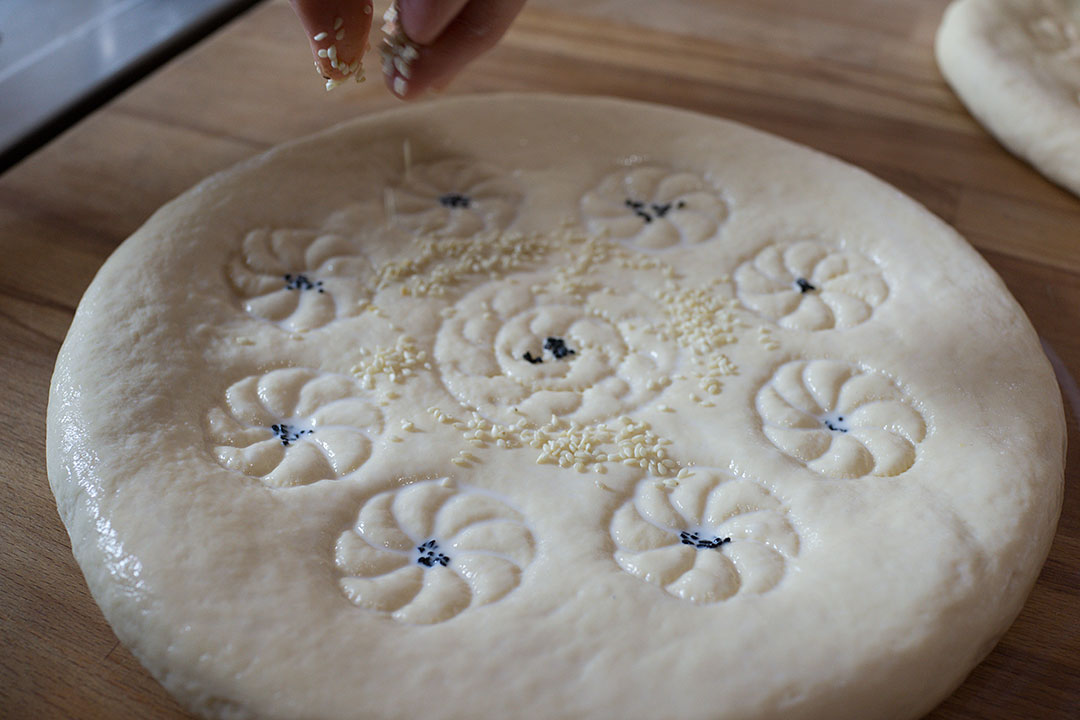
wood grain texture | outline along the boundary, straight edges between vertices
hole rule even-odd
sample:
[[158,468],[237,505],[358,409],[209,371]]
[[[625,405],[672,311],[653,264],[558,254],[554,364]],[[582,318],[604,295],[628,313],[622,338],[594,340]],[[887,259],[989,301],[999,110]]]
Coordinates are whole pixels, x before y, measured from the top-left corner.
[[[159,719],[189,718],[116,640],[86,589],[47,485],[44,456],[44,416],[52,364],[80,296],[105,258],[158,207],[205,176],[280,142],[397,102],[376,81],[326,94],[312,69],[305,39],[284,0],[263,5],[177,59],[0,179],[0,419],[5,441],[0,444],[0,718]],[[973,122],[945,85],[932,62],[931,41],[946,0],[677,0],[533,0],[504,42],[459,78],[449,92],[532,90],[611,95],[658,102],[723,116],[790,138],[864,167],[923,203],[966,236],[1001,274],[1060,363],[1061,373],[1080,375],[1080,200],[1046,181],[1007,153]],[[1051,553],[1024,611],[994,651],[927,720],[1072,720],[1080,714],[1080,432],[1074,395],[1068,417],[1070,442],[1064,511]]]

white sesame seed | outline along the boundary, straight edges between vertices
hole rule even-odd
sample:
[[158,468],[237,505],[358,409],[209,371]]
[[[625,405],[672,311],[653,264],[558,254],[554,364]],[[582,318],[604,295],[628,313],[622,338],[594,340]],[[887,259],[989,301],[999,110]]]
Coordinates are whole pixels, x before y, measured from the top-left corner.
[[405,79],[399,76],[393,80],[393,92],[399,96],[404,96],[407,90],[407,83]]
[[327,55],[331,60],[336,60],[338,52],[336,46],[337,45],[330,45],[327,49]]
[[339,41],[345,38],[345,31],[346,30],[342,29],[336,33],[335,38],[335,39]]
[[328,37],[328,33],[324,31],[315,35],[312,39],[316,42],[320,42],[324,40]]
[[343,18],[337,17],[334,22],[333,29],[338,31],[344,23]]
[[319,49],[317,52],[318,57],[323,58],[327,58],[328,56],[328,51],[325,49]]

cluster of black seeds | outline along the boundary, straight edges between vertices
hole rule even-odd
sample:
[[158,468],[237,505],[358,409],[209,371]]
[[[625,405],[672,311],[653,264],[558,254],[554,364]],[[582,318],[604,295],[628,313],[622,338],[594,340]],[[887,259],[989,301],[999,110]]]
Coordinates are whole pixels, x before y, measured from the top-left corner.
[[569,355],[575,354],[574,350],[567,347],[563,339],[555,337],[548,337],[544,345],[544,349],[550,351],[556,359],[563,359]]
[[443,195],[439,198],[439,202],[445,207],[450,208],[466,208],[470,207],[472,201],[467,195],[456,193],[448,193]]
[[271,426],[272,432],[281,440],[281,444],[286,447],[297,440],[304,435],[312,434],[314,430],[301,430],[286,424],[276,424]]
[[698,549],[712,549],[717,548],[732,541],[730,537],[723,538],[715,537],[710,540],[705,539],[700,536],[698,532],[680,531],[680,539],[682,543]]
[[[561,360],[571,355],[576,354],[575,350],[568,348],[564,340],[556,337],[548,337],[545,342],[543,349],[551,352],[556,360]],[[531,351],[526,351],[522,358],[532,364],[539,364],[543,362],[542,350],[540,355],[532,355]]]
[[[826,419],[824,422],[825,426],[830,430],[836,432],[847,433],[848,429],[834,425],[832,422]],[[841,416],[837,418],[837,422],[843,422],[844,418]]]
[[683,200],[676,203],[653,203],[649,204],[629,198],[625,199],[625,205],[633,211],[635,215],[643,219],[646,223],[650,223],[655,219],[664,217],[667,213],[673,209],[682,209],[686,207],[686,203]]
[[324,292],[322,281],[313,282],[306,276],[302,274],[295,275],[291,274],[285,274],[284,278],[286,282],[286,290],[316,290],[319,294]]
[[805,278],[800,277],[796,279],[796,285],[800,292],[805,294],[805,293],[813,291],[818,289],[813,285]]
[[426,567],[432,567],[437,564],[445,567],[449,564],[450,558],[438,551],[438,543],[433,539],[417,547],[417,549],[420,554],[417,560],[418,563]]

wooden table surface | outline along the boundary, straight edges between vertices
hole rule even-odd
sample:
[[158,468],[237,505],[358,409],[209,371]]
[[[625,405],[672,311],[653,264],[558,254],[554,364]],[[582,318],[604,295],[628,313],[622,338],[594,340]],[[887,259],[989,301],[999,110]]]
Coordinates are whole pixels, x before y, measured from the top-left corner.
[[[504,90],[536,90],[619,96],[659,102],[731,118],[816,148],[866,168],[920,201],[966,236],[1001,274],[1055,357],[1068,404],[1070,446],[1065,504],[1056,539],[1033,593],[1011,631],[957,692],[928,717],[933,720],[1074,720],[1080,716],[1080,440],[1077,424],[1080,360],[1080,200],[1053,185],[1003,150],[965,112],[936,71],[930,46],[946,0],[533,0],[503,43],[452,84],[449,94]],[[205,176],[277,143],[398,102],[376,81],[326,94],[313,72],[305,40],[284,0],[260,6],[147,79],[0,178],[0,427],[0,469],[0,718],[188,718],[117,641],[88,593],[55,508],[46,477],[44,419],[52,364],[81,295],[105,258],[157,208]]]

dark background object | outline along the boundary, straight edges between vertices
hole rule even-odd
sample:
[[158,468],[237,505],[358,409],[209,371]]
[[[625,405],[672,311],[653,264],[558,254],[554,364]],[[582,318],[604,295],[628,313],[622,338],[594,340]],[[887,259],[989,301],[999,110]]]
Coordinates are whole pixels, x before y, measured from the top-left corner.
[[4,0],[0,5],[0,172],[3,172],[123,90],[261,0]]

